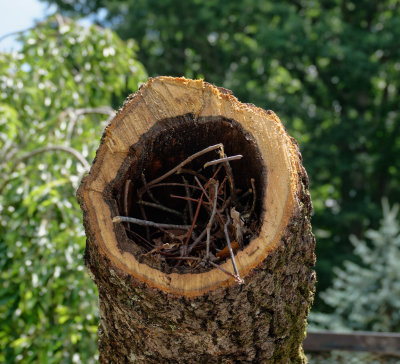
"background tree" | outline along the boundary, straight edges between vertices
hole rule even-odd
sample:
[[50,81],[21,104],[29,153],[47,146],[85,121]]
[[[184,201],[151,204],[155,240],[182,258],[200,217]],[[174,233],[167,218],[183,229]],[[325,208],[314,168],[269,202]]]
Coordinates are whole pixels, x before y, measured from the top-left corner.
[[310,177],[315,214],[313,224],[317,239],[317,270],[321,289],[326,288],[332,276],[332,267],[353,256],[347,237],[351,234],[361,235],[367,227],[375,227],[380,215],[377,207],[383,195],[397,201],[400,197],[400,170],[396,160],[400,150],[400,115],[398,109],[400,56],[400,3],[396,0],[348,2],[336,0],[320,2],[306,0],[271,2],[253,0],[235,1],[190,0],[183,2],[172,0],[159,1],[155,0],[85,0],[77,2],[62,0],[43,0],[58,5],[59,9],[70,14],[89,15],[99,23],[113,27],[123,39],[133,38],[138,41],[140,48],[138,56],[152,76],[162,74],[204,78],[208,81],[233,90],[240,100],[275,110],[286,124],[289,131],[300,143],[305,165]]
[[332,286],[320,295],[326,304],[330,306],[333,312],[329,314],[315,313],[311,315],[312,322],[322,328],[340,331],[351,329],[356,330],[392,332],[399,331],[400,323],[400,303],[398,299],[400,295],[400,269],[399,265],[400,257],[400,222],[397,217],[400,205],[396,204],[391,208],[385,198],[382,203],[383,209],[383,216],[379,230],[367,230],[364,239],[359,239],[353,235],[350,239],[354,247],[354,252],[360,263],[346,261],[343,269],[336,268]]
[[127,94],[136,90],[140,82],[146,79],[144,68],[136,59],[133,41],[123,42],[111,31],[95,26],[84,28],[65,18],[55,15],[34,28],[20,35],[21,50],[10,53],[0,53],[0,179],[0,322],[0,362],[95,363],[96,335],[98,320],[95,288],[84,269],[82,256],[85,242],[85,237],[75,191],[82,175],[88,168],[107,118],[114,115],[113,107],[120,104]]
[[[321,298],[331,309],[332,313],[320,313],[314,312],[310,315],[311,327],[336,331],[347,331],[351,330],[370,331],[399,332],[400,322],[400,303],[398,299],[400,295],[400,269],[399,265],[400,257],[400,222],[398,217],[399,205],[396,204],[390,207],[386,198],[382,200],[383,216],[378,230],[371,229],[367,231],[362,239],[352,236],[350,240],[354,247],[354,252],[359,261],[358,263],[346,261],[343,269],[335,268],[335,275],[332,286],[321,294]],[[333,353],[328,357],[315,356],[311,363],[398,363],[398,357],[392,358],[365,353],[338,353]]]

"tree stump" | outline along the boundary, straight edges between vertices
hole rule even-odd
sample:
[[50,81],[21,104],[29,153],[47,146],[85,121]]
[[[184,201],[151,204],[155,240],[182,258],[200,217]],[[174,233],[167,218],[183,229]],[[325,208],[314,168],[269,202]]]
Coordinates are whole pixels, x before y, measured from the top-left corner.
[[[126,101],[123,107],[106,128],[90,172],[83,180],[77,194],[82,209],[87,237],[85,260],[90,275],[98,287],[99,295],[100,321],[98,332],[101,363],[238,363],[305,363],[306,359],[302,349],[307,317],[314,294],[315,274],[313,270],[315,241],[311,231],[310,218],[312,208],[308,187],[308,180],[296,141],[288,135],[278,117],[271,111],[265,111],[250,104],[242,104],[227,90],[201,81],[182,78],[160,77],[151,79]],[[116,216],[134,217],[139,223],[122,222]],[[142,226],[143,220],[165,225]],[[214,166],[204,167],[204,162],[218,160]],[[227,161],[218,159],[239,155],[236,160]],[[183,161],[191,157],[191,161],[180,167]],[[185,223],[188,216],[194,219]]]

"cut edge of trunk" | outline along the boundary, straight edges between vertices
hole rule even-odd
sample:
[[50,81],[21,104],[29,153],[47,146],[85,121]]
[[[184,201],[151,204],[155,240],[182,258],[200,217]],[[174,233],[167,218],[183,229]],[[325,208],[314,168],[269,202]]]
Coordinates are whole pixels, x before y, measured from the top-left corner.
[[[194,81],[181,78],[159,77],[151,80],[134,95],[130,97],[106,129],[89,175],[85,177],[77,193],[84,215],[85,226],[88,238],[96,242],[104,255],[118,268],[150,286],[172,294],[194,297],[204,294],[219,287],[225,287],[234,284],[234,279],[215,268],[205,273],[190,274],[166,273],[139,262],[131,253],[121,250],[119,244],[121,237],[111,220],[115,215],[112,210],[112,202],[108,201],[105,192],[110,184],[115,183],[122,166],[137,163],[139,158],[137,149],[132,152],[132,146],[145,134],[160,121],[190,114],[196,124],[201,117],[222,117],[236,122],[255,139],[267,174],[266,193],[261,205],[265,209],[259,235],[235,255],[240,274],[244,277],[278,247],[291,218],[299,213],[299,188],[303,188],[299,182],[299,177],[303,171],[296,143],[288,136],[278,117],[271,111],[265,111],[252,105],[241,103],[229,93],[200,80]],[[232,264],[228,261],[221,266],[228,271],[233,273]]]

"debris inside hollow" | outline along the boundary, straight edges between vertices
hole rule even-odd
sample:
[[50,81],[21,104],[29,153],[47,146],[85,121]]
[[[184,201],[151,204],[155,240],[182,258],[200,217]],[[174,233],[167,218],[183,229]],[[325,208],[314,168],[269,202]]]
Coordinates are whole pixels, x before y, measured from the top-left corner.
[[[243,155],[225,156],[224,147],[221,143],[208,147],[193,154],[160,176],[148,181],[144,173],[141,174],[141,186],[137,189],[134,203],[136,210],[140,212],[141,218],[127,216],[131,210],[129,192],[132,182],[129,178],[125,183],[123,194],[123,211],[126,216],[115,216],[112,222],[124,224],[127,235],[141,247],[143,252],[139,258],[140,261],[168,272],[189,273],[199,273],[214,267],[235,278],[238,283],[243,283],[235,262],[235,252],[245,246],[253,237],[258,218],[255,213],[256,193],[254,179],[249,177],[247,182],[248,190],[242,190],[235,187],[235,177],[230,164],[242,158]],[[227,258],[231,258],[234,274],[227,271],[220,266]],[[160,223],[147,217],[154,215],[154,211],[163,214]]]

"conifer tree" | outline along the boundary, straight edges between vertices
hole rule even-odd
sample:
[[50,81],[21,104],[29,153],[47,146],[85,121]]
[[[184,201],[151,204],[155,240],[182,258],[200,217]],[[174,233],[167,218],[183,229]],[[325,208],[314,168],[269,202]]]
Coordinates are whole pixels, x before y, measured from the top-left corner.
[[354,253],[359,258],[360,264],[346,261],[343,268],[336,268],[332,287],[321,294],[323,301],[335,310],[330,314],[312,314],[313,321],[323,327],[331,329],[350,330],[399,331],[400,325],[400,272],[400,225],[398,217],[399,205],[395,204],[391,208],[387,199],[382,199],[383,216],[379,229],[366,231],[365,238],[360,239],[354,236],[349,237],[354,247]]
[[[321,294],[323,301],[333,309],[333,313],[312,313],[309,319],[311,328],[326,329],[337,331],[347,331],[358,330],[395,332],[400,330],[400,274],[400,222],[398,217],[399,205],[395,204],[391,208],[387,199],[382,199],[383,217],[378,230],[368,230],[362,240],[352,235],[349,239],[354,246],[354,252],[359,260],[359,264],[346,261],[343,268],[336,268],[334,281],[332,286]],[[328,354],[309,355],[309,364],[326,364],[349,363],[353,364],[370,363],[397,363],[399,359],[370,353],[354,353],[335,351]]]

